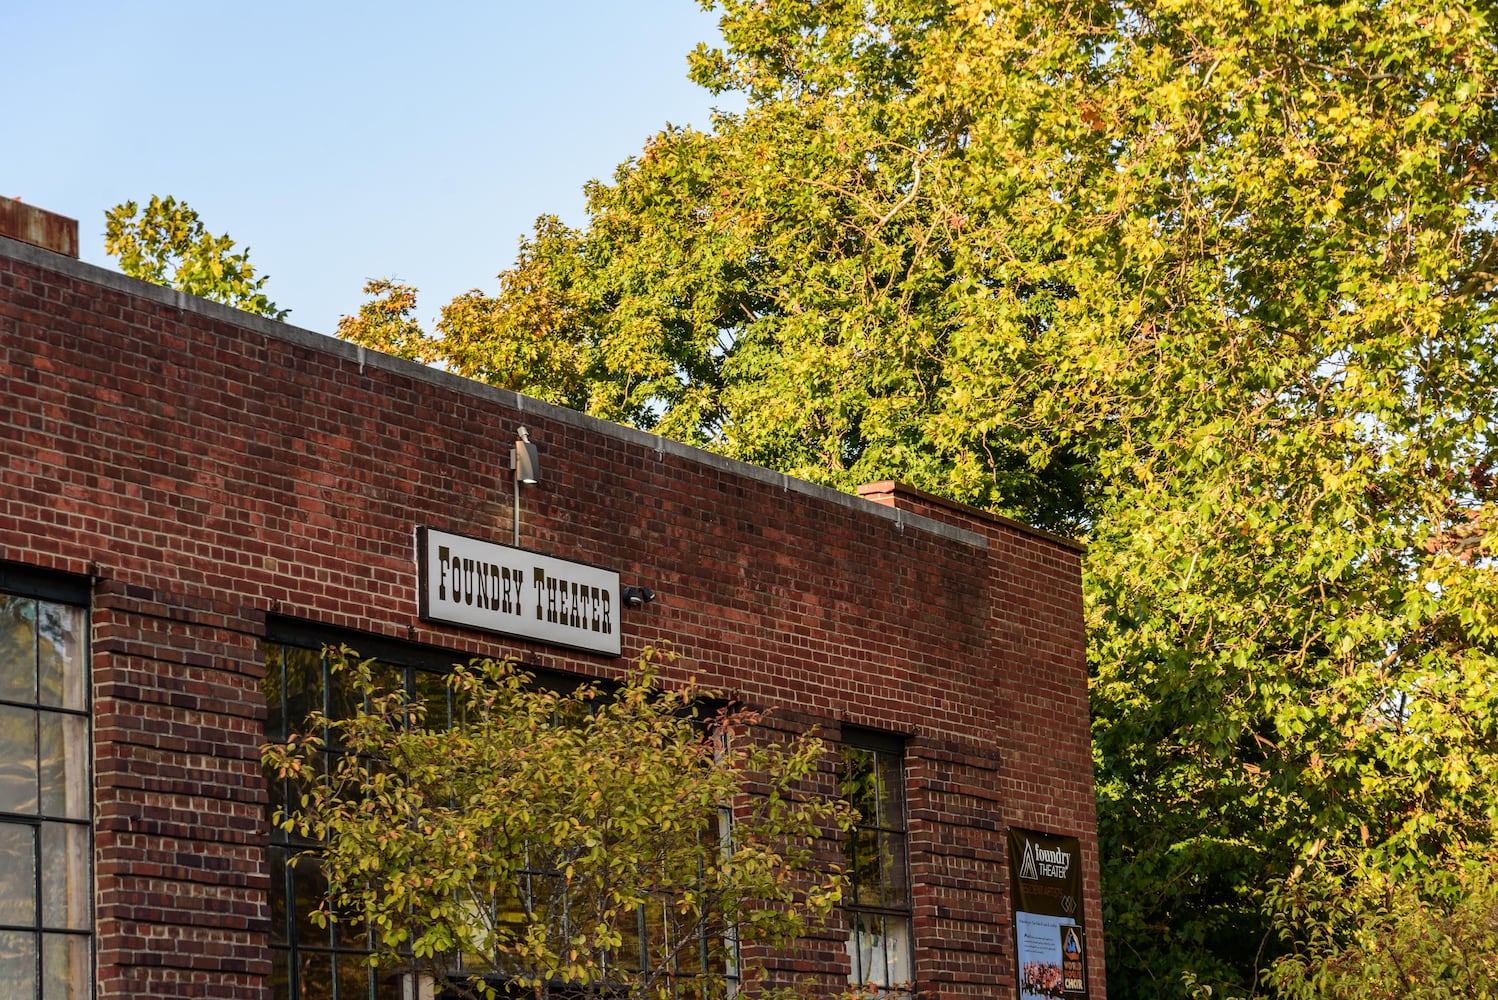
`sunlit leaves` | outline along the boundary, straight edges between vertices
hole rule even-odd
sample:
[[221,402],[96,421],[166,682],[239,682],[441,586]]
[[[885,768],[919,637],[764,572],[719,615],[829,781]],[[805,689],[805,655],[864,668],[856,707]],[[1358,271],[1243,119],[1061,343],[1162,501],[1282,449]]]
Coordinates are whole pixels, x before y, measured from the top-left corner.
[[341,339],[391,355],[421,362],[428,362],[435,358],[437,351],[415,317],[418,290],[388,278],[368,280],[364,290],[369,297],[356,314],[340,317],[336,334]]
[[226,235],[216,236],[208,232],[193,209],[169,196],[163,199],[154,195],[143,209],[131,200],[106,211],[105,248],[126,274],[277,320],[284,320],[290,311],[278,308],[263,292],[266,276],[256,277],[247,248],[236,253],[234,241]]
[[1120,998],[1185,996],[1189,981],[1229,993],[1267,990],[1276,960],[1326,965],[1353,939],[1354,911],[1307,903],[1386,878],[1408,879],[1432,900],[1495,841],[1498,692],[1494,567],[1498,339],[1494,331],[1498,37],[1492,4],[1435,0],[990,0],[809,3],[804,0],[724,0],[722,50],[698,50],[691,72],[712,89],[747,91],[748,106],[704,132],[667,128],[589,194],[589,222],[577,231],[543,221],[498,298],[464,303],[464,370],[838,488],[888,477],[1084,537],[1110,993]]
[[428,724],[426,705],[381,682],[376,665],[345,652],[338,670],[358,697],[348,719],[308,718],[306,733],[328,732],[342,750],[326,773],[317,767],[323,741],[305,734],[265,748],[266,767],[300,780],[306,794],[275,821],[316,843],[330,893],[321,916],[372,928],[382,965],[416,968],[479,994],[497,979],[528,987],[564,983],[635,997],[669,997],[685,973],[705,996],[723,996],[737,942],[783,941],[829,912],[840,896],[843,877],[816,864],[814,846],[849,823],[847,807],[813,789],[824,750],[817,739],[765,740],[751,732],[762,717],[750,711],[712,711],[696,688],[663,687],[644,660],[614,689],[587,683],[561,691],[546,689],[509,664],[481,660],[448,675],[454,725]]
[[737,432],[747,458],[841,484],[833,441],[903,440],[846,471],[923,480],[945,494],[1085,532],[1111,993],[1152,997],[1180,993],[1185,971],[1216,987],[1254,992],[1277,953],[1339,940],[1340,927],[1286,919],[1279,890],[1292,872],[1323,885],[1348,870],[1441,872],[1441,844],[1489,841],[1498,749],[1482,720],[1495,713],[1489,571],[1482,558],[1450,559],[1452,532],[1484,553],[1494,400],[1492,143],[1498,62],[1487,8],[1436,3],[1058,3],[1045,0],[824,5],[773,2],[724,4],[726,50],[697,57],[703,82],[751,90],[750,110],[717,130],[712,146],[730,163],[709,219],[731,208],[766,267],[762,318],[743,329],[722,398],[755,401]]

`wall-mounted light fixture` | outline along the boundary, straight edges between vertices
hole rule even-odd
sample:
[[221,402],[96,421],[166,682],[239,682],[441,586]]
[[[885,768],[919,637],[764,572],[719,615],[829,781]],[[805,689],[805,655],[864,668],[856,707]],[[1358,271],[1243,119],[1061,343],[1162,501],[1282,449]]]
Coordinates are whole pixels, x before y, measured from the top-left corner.
[[656,599],[656,594],[652,589],[630,586],[626,586],[621,589],[621,598],[625,608],[636,609]]
[[518,429],[518,437],[512,449],[511,458],[514,486],[513,520],[514,524],[514,545],[519,548],[520,508],[520,484],[533,485],[539,482],[539,467],[537,447],[530,441],[527,429],[521,425]]

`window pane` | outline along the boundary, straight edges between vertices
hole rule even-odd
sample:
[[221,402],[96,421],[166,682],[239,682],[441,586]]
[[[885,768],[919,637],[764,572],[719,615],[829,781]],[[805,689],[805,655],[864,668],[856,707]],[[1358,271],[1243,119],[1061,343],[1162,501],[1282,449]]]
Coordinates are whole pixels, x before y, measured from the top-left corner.
[[840,750],[841,762],[840,795],[858,811],[858,823],[865,825],[875,825],[877,821],[877,802],[875,774],[873,763],[873,752],[856,747],[842,746]]
[[326,881],[315,858],[304,856],[292,861],[293,875],[293,924],[298,943],[316,946],[326,946],[330,940],[330,931],[325,927],[318,927],[311,921],[310,914],[319,908],[327,890]]
[[[35,877],[36,867],[34,826],[0,822],[0,924],[17,924],[32,925],[36,919],[36,898]],[[0,974],[0,983],[8,981]]]
[[882,889],[882,905],[889,907],[908,907],[906,841],[904,833],[879,833],[879,855]]
[[81,608],[38,602],[38,679],[39,699],[42,704],[80,711],[86,707],[85,675],[86,635],[86,611]]
[[300,953],[298,964],[298,981],[299,991],[296,995],[299,1000],[333,1000],[333,969],[332,954],[325,952],[304,952]]
[[364,950],[368,948],[369,936],[365,923],[354,915],[344,915],[331,926],[336,944],[339,948],[348,948]]
[[261,684],[267,706],[267,718],[265,726],[265,737],[268,742],[284,742],[288,736],[284,698],[286,690],[286,675],[284,659],[285,647],[266,642],[263,646],[265,657],[265,675]]
[[281,647],[285,670],[286,724],[292,731],[301,729],[309,712],[315,709],[322,710],[323,673],[321,657],[319,651],[292,647]]
[[669,957],[669,949],[670,945],[665,911],[658,897],[653,896],[648,898],[643,909],[643,924],[645,928],[645,971],[661,969]]
[[910,937],[909,922],[906,918],[887,916],[882,919],[885,936],[885,964],[887,978],[883,985],[890,986],[909,986],[913,984],[913,974],[910,967]]
[[850,933],[848,948],[851,963],[849,981],[855,985],[886,985],[885,964],[881,917],[877,914],[853,913],[850,917]]
[[415,695],[426,707],[425,724],[429,729],[445,729],[451,726],[448,705],[448,691],[445,679],[442,675],[416,669],[415,674]]
[[513,884],[500,887],[502,891],[489,899],[488,905],[496,928],[503,928],[507,931],[521,927],[525,920],[524,904],[519,893]]
[[903,829],[905,825],[904,814],[902,761],[899,756],[888,753],[878,753],[877,758],[879,774],[879,816],[877,825],[889,829]]
[[880,861],[878,853],[878,834],[866,827],[856,827],[848,833],[846,849],[848,870],[853,883],[852,904],[863,906],[882,906],[882,897],[880,881]]
[[347,953],[337,956],[336,962],[337,984],[337,994],[340,1000],[368,1000],[370,993],[370,970],[367,955],[363,953]]
[[643,967],[642,960],[640,927],[643,916],[642,911],[637,910],[619,915],[616,925],[621,937],[621,943],[612,956],[612,965],[617,968],[638,973]]
[[88,819],[89,757],[87,722],[85,717],[43,711],[39,715],[40,739],[40,812],[45,816]]
[[36,711],[10,706],[0,706],[0,811],[27,813],[35,813],[37,808],[36,730]]
[[91,921],[89,831],[87,827],[73,824],[44,823],[41,829],[43,926],[52,929],[88,930]]
[[31,1000],[37,996],[36,966],[37,960],[37,949],[36,935],[28,932],[0,931],[0,983],[6,984],[8,996],[21,1000]]
[[264,771],[267,794],[266,810],[265,815],[267,823],[271,824],[271,837],[273,842],[283,843],[289,840],[291,835],[280,828],[277,822],[277,814],[285,807],[287,799],[285,788],[286,784],[285,780],[278,777],[273,769],[267,768]]
[[90,966],[89,941],[86,936],[71,934],[43,934],[43,1000],[88,1000]]
[[[406,974],[386,969],[378,971],[374,974],[376,978],[376,1000],[407,1000],[408,995]],[[415,996],[414,990],[409,993],[411,997]]]
[[371,674],[374,690],[382,693],[407,692],[406,669],[391,666],[380,661],[372,665]]
[[[342,720],[352,718],[358,709],[362,707],[362,696],[348,671],[329,671],[326,680],[328,689],[327,706],[327,713],[330,720]],[[386,683],[388,671],[382,671],[377,668],[373,675],[377,683]]]
[[36,665],[35,600],[0,594],[0,699],[31,702],[36,698]]
[[[272,846],[268,850],[270,868],[271,942],[275,944],[284,944],[287,940],[287,899],[286,880],[287,852],[285,848]],[[276,996],[285,995],[276,992]]]
[[280,1000],[291,996],[290,975],[290,959],[289,952],[281,949],[273,949],[271,953],[272,966],[269,984],[271,996]]
[[694,975],[699,976],[705,974],[707,970],[706,940],[699,935],[694,935],[682,945],[678,952],[678,973],[685,975]]

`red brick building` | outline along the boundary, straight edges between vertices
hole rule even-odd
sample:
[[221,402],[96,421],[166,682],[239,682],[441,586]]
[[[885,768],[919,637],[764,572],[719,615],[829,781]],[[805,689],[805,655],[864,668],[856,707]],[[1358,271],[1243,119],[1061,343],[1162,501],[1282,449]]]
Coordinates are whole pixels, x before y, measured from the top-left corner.
[[[911,980],[922,997],[1016,997],[1021,977],[1007,836],[1018,829],[1077,841],[1083,895],[1070,923],[1086,929],[1086,996],[1105,997],[1077,544],[886,482],[849,496],[108,272],[44,248],[0,237],[0,923],[0,979],[13,997],[204,997],[255,1000],[373,994],[337,941],[312,938],[293,910],[299,892],[272,837],[258,748],[283,713],[262,694],[267,670],[330,639],[417,665],[491,655],[578,677],[614,678],[645,645],[670,641],[680,658],[673,669],[774,711],[773,719],[860,747],[901,779],[882,827],[906,854],[908,881],[876,908],[845,908],[824,935],[776,962],[831,986]],[[419,549],[428,532],[502,546],[511,557],[605,574],[584,585],[583,622],[608,620],[620,655],[554,636],[528,638],[459,623],[423,604],[422,575],[450,565]],[[513,548],[511,447],[522,424],[539,449],[543,474],[520,498],[519,551]],[[653,590],[657,600],[630,608],[613,586]]]

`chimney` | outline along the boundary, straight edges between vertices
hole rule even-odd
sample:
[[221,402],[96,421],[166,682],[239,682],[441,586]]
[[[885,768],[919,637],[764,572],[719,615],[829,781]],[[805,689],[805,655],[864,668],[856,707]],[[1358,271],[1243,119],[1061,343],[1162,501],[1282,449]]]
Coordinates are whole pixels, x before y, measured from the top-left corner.
[[22,203],[19,199],[0,199],[0,235],[77,259],[79,255],[78,221]]

